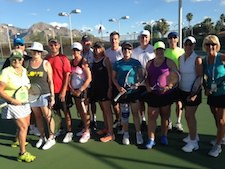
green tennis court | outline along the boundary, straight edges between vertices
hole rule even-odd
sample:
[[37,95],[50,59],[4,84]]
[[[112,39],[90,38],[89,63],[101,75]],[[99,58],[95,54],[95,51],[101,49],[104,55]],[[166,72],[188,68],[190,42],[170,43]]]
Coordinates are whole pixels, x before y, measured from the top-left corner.
[[[200,148],[198,151],[191,153],[184,153],[180,148],[185,144],[181,141],[187,134],[183,133],[170,132],[168,136],[169,140],[169,146],[163,146],[158,144],[151,150],[144,149],[144,146],[137,147],[135,144],[135,133],[133,124],[130,117],[130,127],[131,145],[126,146],[121,144],[122,136],[117,136],[115,141],[107,143],[102,143],[99,141],[99,137],[94,134],[93,133],[92,138],[87,144],[82,144],[78,142],[78,138],[75,137],[73,142],[66,144],[62,143],[62,138],[58,138],[58,143],[52,148],[46,151],[37,149],[35,148],[35,144],[39,137],[29,135],[27,140],[31,143],[27,147],[28,151],[37,156],[36,162],[28,163],[22,163],[15,161],[18,153],[18,148],[11,148],[10,145],[12,142],[16,130],[13,122],[11,121],[0,120],[0,160],[1,168],[6,169],[16,169],[20,168],[27,169],[39,169],[43,168],[50,169],[110,169],[136,169],[134,168],[146,169],[221,169],[225,168],[225,149],[218,158],[214,158],[207,155],[207,154],[211,147],[209,143],[214,137],[216,131],[213,117],[212,116],[206,103],[206,98],[203,96],[203,102],[197,112],[198,128],[200,139]],[[78,132],[77,126],[79,122],[76,116],[76,111],[74,107],[72,108],[73,120],[73,125],[74,133]],[[102,113],[98,110],[97,118],[98,120],[98,126],[102,127]],[[182,122],[184,125],[185,132],[187,132],[186,122],[183,115]],[[171,118],[175,119],[174,105]],[[145,141],[147,138],[147,133],[144,134]]]

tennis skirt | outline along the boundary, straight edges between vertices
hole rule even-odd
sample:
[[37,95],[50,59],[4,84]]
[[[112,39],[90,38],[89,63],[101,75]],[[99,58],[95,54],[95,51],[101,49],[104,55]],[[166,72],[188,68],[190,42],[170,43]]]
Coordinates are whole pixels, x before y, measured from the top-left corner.
[[181,101],[184,106],[199,106],[197,105],[201,104],[202,100],[202,91],[201,89],[197,95],[196,99],[193,101],[187,101],[188,96],[190,96],[191,92],[187,92],[180,90],[179,89],[178,96],[179,100]]
[[223,108],[225,108],[225,95],[216,96],[210,95],[209,95],[207,99],[207,104],[212,107]]
[[42,94],[38,99],[38,100],[32,103],[30,103],[30,106],[33,107],[47,107],[49,103],[50,95],[50,93],[46,93],[48,94]]
[[2,112],[1,115],[2,119],[18,119],[27,117],[29,114],[30,116],[31,110],[30,104],[20,105],[14,105],[8,104],[8,105],[2,108]]

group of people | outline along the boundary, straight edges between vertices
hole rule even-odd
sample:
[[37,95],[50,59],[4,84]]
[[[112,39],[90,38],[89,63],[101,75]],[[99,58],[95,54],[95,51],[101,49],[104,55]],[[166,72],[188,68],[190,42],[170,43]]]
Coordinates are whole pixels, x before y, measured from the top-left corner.
[[[60,53],[60,42],[56,39],[50,39],[48,43],[49,53],[43,49],[43,45],[38,42],[33,42],[31,47],[26,49],[31,52],[31,57],[24,56],[24,44],[20,38],[15,39],[14,44],[15,48],[6,62],[0,76],[0,103],[8,102],[7,106],[2,108],[2,118],[15,120],[18,129],[16,135],[20,149],[18,161],[33,162],[36,157],[26,151],[26,141],[27,131],[30,124],[30,113],[34,115],[40,133],[40,137],[36,144],[36,148],[48,149],[55,145],[57,136],[64,134],[63,143],[67,143],[73,141],[72,119],[70,111],[74,100],[77,112],[80,116],[82,129],[76,135],[81,143],[86,143],[91,137],[91,127],[96,128],[96,103],[98,102],[103,115],[104,127],[95,132],[100,136],[100,142],[107,142],[115,140],[114,127],[119,127],[118,134],[123,134],[122,141],[124,145],[130,145],[129,124],[129,116],[131,110],[136,132],[136,141],[137,145],[144,144],[143,135],[143,125],[147,123],[147,131],[148,139],[146,143],[146,149],[152,149],[156,144],[156,137],[157,117],[161,116],[161,128],[160,143],[167,146],[169,142],[167,136],[168,130],[172,128],[171,115],[171,106],[175,101],[177,120],[175,127],[179,131],[184,131],[181,122],[182,110],[185,110],[185,117],[190,134],[182,140],[187,144],[181,148],[185,152],[190,152],[199,149],[199,137],[197,131],[197,122],[195,114],[201,102],[202,92],[200,82],[198,92],[192,93],[192,86],[196,79],[201,79],[205,76],[209,77],[203,83],[205,93],[208,98],[207,102],[214,117],[217,129],[217,138],[211,142],[213,146],[208,154],[216,158],[222,151],[221,144],[225,144],[225,106],[223,102],[225,95],[225,84],[217,86],[217,80],[225,75],[225,55],[220,53],[220,43],[218,37],[214,35],[208,35],[204,40],[202,46],[207,55],[203,58],[197,55],[194,50],[196,42],[196,38],[189,36],[183,40],[184,49],[177,47],[179,39],[177,32],[169,32],[168,37],[168,49],[163,41],[156,42],[153,46],[149,43],[151,33],[147,30],[142,30],[139,36],[140,45],[136,48],[129,42],[124,42],[120,47],[120,35],[117,31],[110,34],[111,47],[106,50],[102,42],[93,43],[88,35],[84,35],[80,42],[74,42],[71,47],[72,59],[68,59],[66,55]],[[41,86],[41,95],[36,102],[24,104],[13,95],[17,89],[24,85],[29,87],[33,82]],[[59,131],[55,132],[55,122],[51,115],[53,109],[61,117],[61,111],[64,113],[66,128],[64,130],[61,121]],[[178,80],[168,80],[172,71],[178,74]],[[159,84],[158,79],[165,74],[164,85]],[[48,133],[46,137],[43,118],[47,121]],[[145,115],[145,103],[147,103],[147,119]],[[113,124],[113,113],[116,119]],[[120,94],[121,96],[115,99]]]

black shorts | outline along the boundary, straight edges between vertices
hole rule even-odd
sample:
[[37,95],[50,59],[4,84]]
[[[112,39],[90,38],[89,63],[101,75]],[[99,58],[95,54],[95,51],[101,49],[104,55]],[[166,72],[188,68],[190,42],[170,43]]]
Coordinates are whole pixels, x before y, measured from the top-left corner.
[[64,112],[66,112],[69,108],[73,106],[72,96],[71,95],[69,91],[66,92],[65,102],[61,102],[60,98],[59,97],[59,93],[55,93],[55,103],[53,107],[54,110],[60,110],[60,109]]
[[187,97],[190,96],[191,93],[190,92],[186,92],[181,90],[179,90],[178,97],[179,95],[179,99],[182,103],[182,105],[187,106],[199,106],[197,105],[201,104],[202,100],[202,90],[198,91],[200,92],[198,93],[196,98],[195,101],[187,101]]
[[209,95],[207,100],[207,104],[212,107],[223,108],[225,108],[225,95],[217,96]]
[[142,98],[143,93],[147,92],[146,91],[146,87],[142,86],[141,86],[136,89],[132,90],[128,90],[128,92],[121,96],[118,100],[119,103],[130,103],[135,102],[143,99]]
[[146,101],[149,107],[161,107],[173,104],[175,97],[175,92],[174,90],[166,94],[157,94],[153,92],[147,93],[145,97],[145,101]]

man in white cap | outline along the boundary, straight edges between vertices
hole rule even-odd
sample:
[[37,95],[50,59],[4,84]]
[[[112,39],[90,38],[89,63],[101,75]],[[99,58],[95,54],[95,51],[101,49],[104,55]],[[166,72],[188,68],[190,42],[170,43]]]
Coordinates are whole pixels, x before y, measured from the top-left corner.
[[[140,46],[139,46],[133,50],[132,58],[139,60],[142,65],[143,68],[145,68],[148,61],[154,58],[155,58],[154,49],[152,45],[150,43],[149,45],[150,39],[150,32],[148,30],[144,30],[140,32],[139,38]],[[147,129],[146,126],[145,111],[145,107],[144,102],[141,102],[140,107],[140,112],[142,119],[141,130],[144,131]]]

